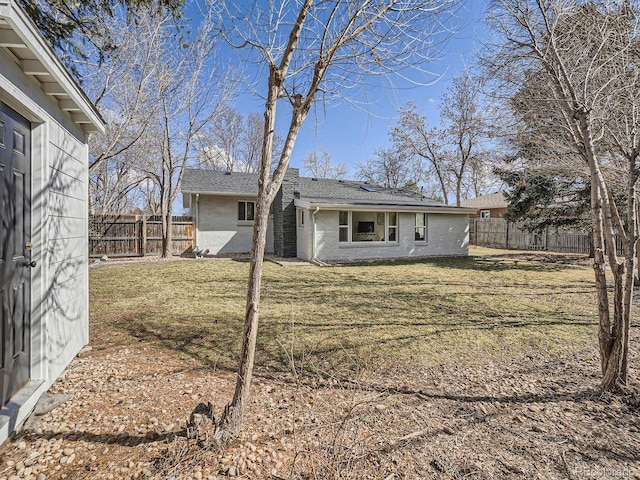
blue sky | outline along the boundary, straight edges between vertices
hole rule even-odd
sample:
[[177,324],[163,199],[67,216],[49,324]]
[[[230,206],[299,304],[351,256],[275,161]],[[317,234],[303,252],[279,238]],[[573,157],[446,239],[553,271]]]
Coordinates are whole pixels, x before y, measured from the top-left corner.
[[[420,113],[427,116],[428,120],[434,125],[438,123],[440,97],[450,83],[452,78],[460,74],[466,64],[472,63],[474,52],[479,48],[482,35],[482,27],[480,21],[484,13],[486,2],[481,0],[467,0],[458,12],[457,30],[443,49],[443,56],[429,68],[442,77],[432,85],[401,89],[376,89],[375,98],[367,98],[368,112],[355,107],[344,101],[335,106],[324,106],[318,104],[316,109],[311,111],[297,139],[291,159],[291,166],[303,169],[303,158],[310,150],[324,148],[331,153],[332,163],[346,163],[349,168],[349,178],[356,178],[356,163],[368,160],[376,149],[388,146],[388,130],[398,120],[398,108],[404,107],[409,100],[416,104]],[[236,109],[244,114],[251,112],[263,113],[264,103],[261,98],[245,93],[237,100]],[[284,135],[290,119],[282,109],[278,128]]]

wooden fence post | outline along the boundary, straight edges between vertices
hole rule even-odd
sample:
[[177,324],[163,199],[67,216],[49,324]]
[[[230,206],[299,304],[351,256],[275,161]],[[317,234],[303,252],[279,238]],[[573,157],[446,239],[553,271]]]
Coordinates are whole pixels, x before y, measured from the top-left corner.
[[545,241],[544,250],[547,251],[549,250],[549,226],[546,227],[545,237]]
[[142,218],[141,233],[141,256],[146,256],[147,246],[147,216],[143,214]]
[[475,244],[478,244],[478,219],[476,218],[473,219],[474,225],[474,240]]
[[506,223],[505,238],[505,248],[509,249],[509,228],[510,222],[507,221]]

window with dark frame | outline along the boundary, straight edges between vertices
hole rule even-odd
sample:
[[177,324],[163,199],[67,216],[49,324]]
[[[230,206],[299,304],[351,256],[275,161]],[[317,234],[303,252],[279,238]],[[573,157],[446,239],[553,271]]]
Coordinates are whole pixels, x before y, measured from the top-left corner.
[[238,221],[253,221],[255,213],[255,202],[245,201],[238,201]]
[[339,242],[348,242],[349,236],[349,211],[339,211]]
[[394,243],[398,243],[398,216],[397,212],[355,211],[339,211],[339,235],[338,242],[343,243],[375,242]]
[[427,213],[416,213],[415,218],[415,241],[423,241],[423,242],[427,240]]

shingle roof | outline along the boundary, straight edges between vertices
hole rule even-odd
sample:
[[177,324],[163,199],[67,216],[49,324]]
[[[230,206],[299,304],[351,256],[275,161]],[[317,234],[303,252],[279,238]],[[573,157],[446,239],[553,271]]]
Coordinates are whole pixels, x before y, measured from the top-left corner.
[[443,205],[430,199],[422,198],[419,192],[402,189],[395,189],[373,186],[365,182],[346,180],[316,179],[305,177],[299,177],[300,198],[315,203],[345,203],[400,204],[414,204],[428,206]]
[[471,199],[464,200],[460,202],[460,206],[464,207],[477,208],[479,209],[484,208],[486,209],[491,208],[503,208],[508,207],[508,203],[504,196],[503,192],[501,191]]
[[[300,198],[315,203],[377,204],[400,205],[438,206],[447,206],[441,203],[421,197],[420,193],[409,190],[378,187],[359,181],[324,179],[320,178],[298,177],[298,189]],[[223,194],[255,196],[258,192],[258,175],[250,173],[228,172],[193,169],[186,169],[182,180],[182,191],[186,193]]]
[[232,194],[253,196],[257,196],[258,192],[258,174],[235,172],[227,172],[196,169],[186,169],[184,173],[181,188],[183,192],[192,193],[205,193]]

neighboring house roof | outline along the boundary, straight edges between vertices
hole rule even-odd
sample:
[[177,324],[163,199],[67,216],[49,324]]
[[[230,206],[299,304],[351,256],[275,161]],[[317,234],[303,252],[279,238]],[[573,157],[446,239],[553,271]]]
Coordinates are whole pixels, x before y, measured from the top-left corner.
[[460,206],[464,207],[480,209],[503,208],[507,208],[509,204],[505,198],[503,191],[499,191],[494,193],[477,197],[476,198],[464,200],[460,202]]
[[[455,209],[457,213],[471,213],[457,207],[453,207],[422,197],[420,193],[409,190],[378,187],[362,181],[342,180],[302,177],[297,177],[299,197],[294,201],[296,205],[308,208],[319,206],[325,207],[345,205],[366,207],[371,206],[387,206],[413,208],[447,210]],[[182,181],[182,193],[191,193],[225,195],[242,196],[256,196],[258,192],[258,175],[249,173],[212,171],[195,169],[186,169]]]

